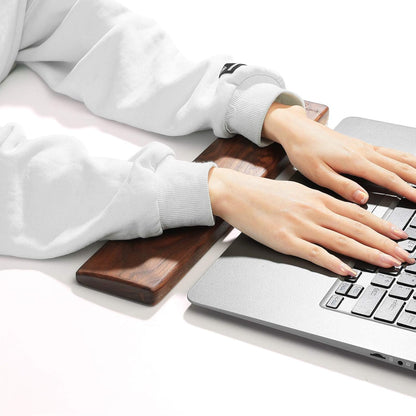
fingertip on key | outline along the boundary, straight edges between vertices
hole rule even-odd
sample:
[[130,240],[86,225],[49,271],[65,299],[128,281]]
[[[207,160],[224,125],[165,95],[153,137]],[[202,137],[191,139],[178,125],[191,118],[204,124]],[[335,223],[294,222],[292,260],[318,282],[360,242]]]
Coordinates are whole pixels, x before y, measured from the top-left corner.
[[346,275],[350,276],[355,277],[357,273],[349,266],[347,264],[343,263],[340,265],[340,269],[341,275]]
[[395,236],[400,239],[407,239],[408,237],[407,233],[404,231],[400,229],[393,225],[391,225],[391,230],[394,235]]

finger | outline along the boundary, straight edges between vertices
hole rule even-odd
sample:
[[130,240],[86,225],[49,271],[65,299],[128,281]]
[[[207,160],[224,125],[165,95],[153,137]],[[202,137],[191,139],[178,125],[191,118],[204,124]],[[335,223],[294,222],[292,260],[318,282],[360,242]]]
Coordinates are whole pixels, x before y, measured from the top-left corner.
[[358,165],[355,172],[353,174],[360,176],[374,183],[382,186],[395,192],[400,195],[401,195],[414,202],[416,202],[416,190],[410,185],[395,173],[384,168],[372,162],[368,161],[363,164]]
[[355,182],[343,176],[336,172],[330,167],[327,165],[321,165],[317,172],[316,176],[313,180],[319,185],[327,188],[332,190],[347,200],[355,202],[359,204],[365,204],[368,200],[369,197],[367,191]]
[[392,149],[381,147],[376,147],[375,145],[374,150],[378,153],[385,156],[416,168],[416,157],[412,154]]
[[356,272],[350,267],[334,255],[330,254],[327,250],[317,245],[301,239],[300,238],[295,241],[291,254],[309,261],[317,265],[325,268],[337,274],[344,276],[356,276]]
[[370,263],[385,268],[389,268],[395,266],[399,266],[402,262],[395,258],[377,249],[365,245],[349,237],[335,231],[321,227],[316,226],[314,232],[308,239],[312,243],[318,244],[326,248],[344,255]]
[[390,222],[382,219],[371,213],[358,205],[347,202],[337,200],[337,199],[329,197],[324,199],[325,206],[333,212],[361,223],[371,228],[377,232],[394,239],[407,239],[408,237],[407,233],[400,229]]
[[333,213],[328,213],[321,221],[320,225],[324,226],[326,228],[351,238],[369,247],[375,248],[397,259],[402,262],[414,263],[414,259],[412,259],[407,251],[403,249],[395,242],[366,225],[358,221],[356,221],[347,217]]
[[375,151],[370,160],[383,168],[395,173],[400,177],[407,182],[416,183],[416,169],[410,165],[380,154]]

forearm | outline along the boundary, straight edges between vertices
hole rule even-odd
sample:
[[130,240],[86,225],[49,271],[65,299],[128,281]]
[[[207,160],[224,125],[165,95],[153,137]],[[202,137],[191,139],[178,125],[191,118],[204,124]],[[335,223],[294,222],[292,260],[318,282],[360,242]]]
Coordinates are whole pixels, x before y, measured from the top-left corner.
[[48,258],[67,254],[101,239],[127,239],[160,235],[164,229],[188,225],[214,225],[208,198],[207,183],[208,170],[213,164],[184,162],[176,160],[171,149],[159,143],[152,143],[144,147],[129,161],[95,157],[89,154],[79,141],[72,137],[55,135],[31,140],[26,139],[21,129],[15,125],[8,125],[0,129],[0,236],[0,254],[36,258]]
[[95,114],[144,129],[168,135],[183,135],[194,131],[211,128],[218,137],[231,137],[238,132],[259,145],[266,145],[261,138],[262,123],[270,104],[277,99],[288,104],[303,104],[299,97],[287,91],[280,75],[264,68],[247,65],[222,67],[230,58],[222,56],[212,57],[199,62],[191,62],[180,53],[169,37],[154,21],[134,13],[111,0],[69,0],[62,2],[43,0],[32,3],[26,17],[17,61],[26,64],[35,71],[55,90],[83,102]]

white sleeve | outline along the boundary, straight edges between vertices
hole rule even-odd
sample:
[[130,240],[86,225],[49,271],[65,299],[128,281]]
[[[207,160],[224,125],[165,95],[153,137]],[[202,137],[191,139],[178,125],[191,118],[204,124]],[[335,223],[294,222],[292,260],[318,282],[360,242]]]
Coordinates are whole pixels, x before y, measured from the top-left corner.
[[[301,99],[286,90],[282,79],[278,74],[260,67],[228,63],[226,57],[215,57],[196,63],[189,61],[180,54],[169,38],[152,20],[138,16],[112,0],[29,0],[26,7],[26,0],[9,0],[0,5],[0,22],[11,22],[5,29],[6,36],[0,40],[7,49],[6,65],[2,69],[2,78],[10,68],[12,60],[29,66],[54,90],[83,102],[90,110],[98,115],[144,129],[168,135],[181,135],[198,130],[211,128],[218,137],[230,137],[239,132],[260,146],[268,145],[260,136],[265,114],[274,99],[289,104],[303,104]],[[162,233],[164,229],[182,226],[214,224],[208,189],[208,171],[215,163],[197,163],[177,161],[171,149],[159,143],[153,143],[141,149],[132,161],[92,158],[75,138],[52,136],[28,141],[18,126],[8,125],[0,129],[0,254],[39,258],[55,257],[74,251],[100,239],[123,239],[154,236]],[[13,21],[22,31],[12,33]],[[8,17],[10,9],[14,14]]]
[[209,170],[215,163],[194,163],[175,160],[172,149],[156,142],[143,147],[130,161],[91,157],[80,142],[74,138],[63,136],[49,136],[27,141],[20,126],[9,124],[0,129],[0,254],[34,258],[50,258],[70,253],[98,240],[105,239],[127,239],[160,235],[163,229],[191,225],[214,225],[210,204],[207,179]]
[[218,56],[199,62],[191,62],[179,52],[167,34],[152,20],[134,13],[112,0],[31,0],[26,13],[17,61],[25,64],[40,75],[51,88],[84,103],[95,114],[143,129],[169,135],[182,135],[195,131],[211,128],[218,137],[230,137],[239,133],[261,146],[267,143],[260,138],[264,118],[271,103],[277,99],[288,104],[304,104],[300,98],[286,90],[282,78],[276,73],[260,67],[226,63],[230,58]]

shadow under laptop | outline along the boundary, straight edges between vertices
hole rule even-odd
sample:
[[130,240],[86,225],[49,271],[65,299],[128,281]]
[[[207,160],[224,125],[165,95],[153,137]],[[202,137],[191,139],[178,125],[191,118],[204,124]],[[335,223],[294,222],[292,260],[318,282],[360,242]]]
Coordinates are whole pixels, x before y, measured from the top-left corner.
[[[362,380],[411,396],[416,398],[416,388],[408,380],[414,380],[416,373],[393,366],[384,362],[370,359],[347,351],[272,328],[241,319],[225,314],[196,306],[190,305],[184,314],[185,321],[194,326],[266,349],[281,354]],[[221,256],[226,257],[237,257],[241,256],[264,260],[288,266],[294,266],[314,272],[318,272],[333,281],[337,276],[332,273],[306,261],[290,256],[284,256],[252,240],[244,235],[240,235],[238,240],[243,241],[247,240],[251,242],[249,250],[242,251],[243,244],[232,244]],[[312,272],[308,279],[315,279]]]
[[189,324],[244,342],[311,364],[386,388],[409,396],[416,397],[416,387],[408,381],[414,381],[416,375],[408,370],[403,370],[380,361],[373,360],[342,350],[268,327],[263,326],[213,311],[204,309],[192,305],[184,312],[184,318]]

